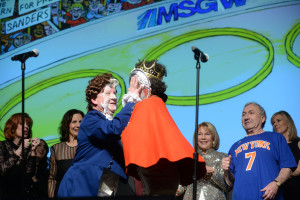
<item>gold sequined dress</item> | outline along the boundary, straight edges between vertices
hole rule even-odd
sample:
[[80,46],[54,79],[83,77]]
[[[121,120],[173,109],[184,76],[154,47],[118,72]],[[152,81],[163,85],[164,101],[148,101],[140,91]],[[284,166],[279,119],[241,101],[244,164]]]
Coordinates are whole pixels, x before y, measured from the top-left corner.
[[[223,171],[221,167],[221,163],[222,159],[223,158],[227,156],[227,154],[220,152],[217,151],[213,149],[211,149],[206,151],[206,155],[202,153],[202,150],[198,150],[198,152],[202,157],[205,161],[207,166],[213,167],[216,172],[215,175],[211,176],[207,174],[204,177],[197,181],[197,196],[196,200],[226,200],[226,198],[223,192],[229,191],[229,187],[226,183],[223,177],[224,172]],[[193,184],[191,184],[187,186],[187,187],[183,200],[192,200],[193,198]]]

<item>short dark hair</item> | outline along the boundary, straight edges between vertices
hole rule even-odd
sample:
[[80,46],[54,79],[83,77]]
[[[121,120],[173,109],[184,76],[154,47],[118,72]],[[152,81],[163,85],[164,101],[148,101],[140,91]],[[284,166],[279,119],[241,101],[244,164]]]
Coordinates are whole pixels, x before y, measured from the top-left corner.
[[39,166],[38,170],[39,168],[44,169],[46,169],[48,166],[48,159],[47,155],[49,151],[49,148],[45,140],[41,139],[40,140],[40,144],[38,145],[42,145],[42,143],[46,144],[44,145],[46,152],[44,158],[43,156],[39,162]]

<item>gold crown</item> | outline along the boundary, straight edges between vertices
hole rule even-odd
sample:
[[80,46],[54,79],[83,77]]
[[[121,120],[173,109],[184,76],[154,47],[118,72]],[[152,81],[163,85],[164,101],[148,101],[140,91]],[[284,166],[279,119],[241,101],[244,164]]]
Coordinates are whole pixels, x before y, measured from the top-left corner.
[[159,72],[155,70],[156,61],[149,67],[148,68],[145,64],[145,60],[143,60],[143,61],[140,65],[135,67],[136,68],[137,68],[145,72],[146,76],[149,78],[153,78],[162,80],[163,76],[163,71],[161,71]]

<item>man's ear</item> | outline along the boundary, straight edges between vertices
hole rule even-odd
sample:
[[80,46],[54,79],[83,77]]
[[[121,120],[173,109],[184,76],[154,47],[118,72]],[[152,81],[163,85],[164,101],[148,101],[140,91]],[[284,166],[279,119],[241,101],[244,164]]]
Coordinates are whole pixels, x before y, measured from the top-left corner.
[[262,116],[262,122],[263,124],[266,120],[266,116]]
[[91,101],[94,105],[98,105],[97,101],[95,100],[97,99],[91,99]]

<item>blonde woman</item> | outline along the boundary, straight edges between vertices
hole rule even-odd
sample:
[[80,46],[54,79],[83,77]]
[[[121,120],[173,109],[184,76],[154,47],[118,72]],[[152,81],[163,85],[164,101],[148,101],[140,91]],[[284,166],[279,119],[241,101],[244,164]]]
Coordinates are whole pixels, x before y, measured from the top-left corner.
[[[204,122],[198,125],[198,143],[197,141],[198,149],[198,153],[204,158],[206,165],[206,169],[207,173],[206,173],[205,177],[197,181],[197,199],[206,200],[226,200],[224,193],[228,191],[230,187],[226,183],[223,177],[224,172],[221,166],[222,157],[223,158],[227,156],[227,154],[217,151],[219,147],[220,142],[218,133],[214,125],[208,122]],[[193,200],[193,184],[188,186],[183,199],[186,200]],[[193,142],[196,146],[195,135],[196,137],[196,131],[193,137]]]

